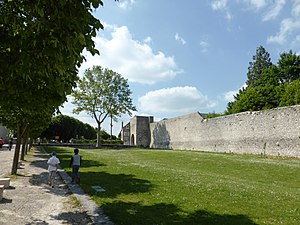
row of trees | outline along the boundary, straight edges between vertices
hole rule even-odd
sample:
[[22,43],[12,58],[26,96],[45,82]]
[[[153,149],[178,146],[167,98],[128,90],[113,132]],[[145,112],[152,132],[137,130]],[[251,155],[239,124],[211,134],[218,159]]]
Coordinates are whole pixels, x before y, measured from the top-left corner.
[[74,139],[82,137],[86,139],[96,139],[96,130],[90,125],[82,122],[77,119],[74,118],[66,115],[58,115],[52,119],[51,123],[48,128],[43,131],[41,135],[41,138],[45,138],[49,140],[54,139],[58,139],[56,140],[64,142],[68,142],[72,139]]
[[241,89],[234,97],[234,102],[229,102],[225,114],[230,114],[248,111],[253,111],[269,109],[285,106],[289,106],[297,104],[300,104],[300,56],[291,51],[282,53],[276,65],[271,62],[270,54],[266,51],[264,47],[259,46],[256,51],[256,55],[253,56],[253,61],[249,63],[247,78],[246,87]]
[[[93,127],[90,125],[86,123],[84,123],[77,119],[76,118],[65,115],[59,115],[57,116],[52,118],[52,120],[48,128],[43,131],[40,137],[43,139],[52,140],[54,139],[58,141],[66,143],[72,140],[80,139],[81,140],[92,140],[92,141],[96,140],[97,134],[97,130]],[[105,140],[111,139],[116,141],[117,137],[113,135],[112,136],[103,130],[101,130],[101,137],[104,141]]]
[[58,0],[36,1],[25,0],[21,1],[14,1],[0,0],[0,72],[1,76],[0,83],[0,120],[3,125],[17,133],[17,142],[12,169],[12,174],[16,174],[21,142],[29,137],[35,138],[48,126],[54,113],[66,100],[67,95],[71,94],[72,90],[76,85],[78,78],[78,69],[85,58],[81,52],[85,49],[94,55],[99,53],[94,44],[93,38],[98,30],[103,27],[99,20],[92,15],[93,10],[102,4],[102,0]]

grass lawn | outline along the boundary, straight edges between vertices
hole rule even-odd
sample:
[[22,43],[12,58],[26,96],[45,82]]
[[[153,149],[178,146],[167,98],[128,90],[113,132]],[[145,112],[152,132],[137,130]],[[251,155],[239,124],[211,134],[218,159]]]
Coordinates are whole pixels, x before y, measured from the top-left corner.
[[[185,151],[144,150],[79,150],[83,158],[83,165],[80,170],[81,178],[81,186],[104,211],[116,225],[200,225],[204,224],[233,225],[265,224],[270,225],[275,224],[294,225],[300,225],[300,159],[271,158],[249,155],[223,154]],[[74,149],[62,148],[55,148],[63,165],[69,173],[68,163]],[[101,186],[107,191],[98,193],[91,187],[95,185]],[[55,147],[47,147],[47,151],[52,152]]]

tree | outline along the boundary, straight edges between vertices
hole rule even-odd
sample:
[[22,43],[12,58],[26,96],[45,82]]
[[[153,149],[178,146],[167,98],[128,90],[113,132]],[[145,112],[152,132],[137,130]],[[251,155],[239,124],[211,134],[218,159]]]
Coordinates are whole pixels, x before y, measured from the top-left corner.
[[300,56],[298,56],[290,50],[289,52],[280,54],[280,57],[276,65],[271,65],[269,55],[261,45],[257,50],[257,55],[253,57],[254,61],[250,63],[248,74],[247,87],[239,91],[239,93],[235,96],[235,101],[228,103],[226,114],[236,113],[246,111],[270,109],[282,106],[289,106],[297,104],[300,104],[300,93],[299,89],[300,69]]
[[288,51],[290,52],[280,54],[280,58],[278,62],[278,68],[280,76],[280,79],[281,83],[290,83],[296,80],[300,79],[300,56],[292,52],[292,50]]
[[95,66],[91,69],[86,70],[83,78],[79,80],[77,90],[76,88],[72,94],[74,99],[72,103],[76,106],[73,113],[79,113],[83,111],[87,112],[90,116],[96,120],[97,124],[97,147],[101,146],[100,145],[100,137],[101,125],[105,119],[109,116],[116,118],[122,114],[128,113],[130,116],[132,111],[136,111],[136,109],[132,102],[130,89],[126,79],[125,79],[119,74],[111,70],[102,68],[101,66]]
[[272,66],[270,55],[265,49],[263,46],[259,46],[256,50],[256,55],[253,56],[253,61],[249,63],[248,71],[247,75],[248,79],[246,83],[248,87],[249,86],[256,86],[259,79],[264,69],[266,69]]
[[[98,7],[103,2],[100,0],[52,0],[33,1],[29,0],[15,1],[8,1],[0,0],[0,35],[1,39],[0,50],[0,72],[1,76],[0,83],[0,118],[5,118],[3,125],[13,130],[16,130],[20,141],[30,125],[42,126],[45,122],[49,120],[56,109],[66,100],[66,96],[71,93],[72,89],[76,84],[78,68],[84,59],[82,52],[84,47],[93,54],[98,54],[92,38],[96,36],[96,30],[103,28],[99,20],[95,18],[92,14],[93,9]],[[12,170],[12,174],[16,174],[17,168],[19,149],[19,143],[17,143]],[[39,123],[34,123],[34,117],[40,116]],[[34,113],[37,109],[38,114]]]
[[279,83],[279,80],[277,67],[272,64],[269,53],[261,46],[259,46],[256,51],[256,55],[253,56],[253,61],[249,63],[248,72],[247,74],[248,80],[246,81],[247,87],[240,90],[239,89],[239,93],[234,96],[235,100],[232,102],[228,103],[227,109],[225,113],[228,114],[249,111],[268,109],[276,107],[279,105],[279,101],[277,98],[277,87]]

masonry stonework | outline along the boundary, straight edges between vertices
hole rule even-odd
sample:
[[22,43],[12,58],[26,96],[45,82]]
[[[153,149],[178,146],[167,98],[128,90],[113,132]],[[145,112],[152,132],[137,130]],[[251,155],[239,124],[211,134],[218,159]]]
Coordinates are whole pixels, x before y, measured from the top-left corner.
[[150,138],[151,140],[150,133],[150,129],[149,124],[153,122],[153,118],[151,115],[150,117],[144,116],[134,116],[130,121],[130,122],[123,127],[122,130],[121,134],[123,142],[126,145],[132,145],[144,147],[149,147],[150,145]]
[[150,123],[150,147],[155,148],[186,150],[195,150],[215,152],[226,152],[269,155],[278,156],[300,157],[300,106],[278,108],[277,109],[242,113],[225,116],[209,119],[205,119],[198,113],[194,113],[187,115],[169,119],[165,119],[158,122]]

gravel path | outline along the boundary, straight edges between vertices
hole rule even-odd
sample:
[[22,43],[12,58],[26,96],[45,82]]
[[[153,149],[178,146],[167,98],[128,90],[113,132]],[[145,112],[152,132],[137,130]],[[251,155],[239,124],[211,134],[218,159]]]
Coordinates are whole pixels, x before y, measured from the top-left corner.
[[[86,195],[78,185],[69,185],[70,177],[64,171],[60,171],[57,177],[54,189],[47,184],[48,178],[47,166],[46,162],[49,157],[42,149],[37,148],[33,148],[30,153],[22,163],[17,176],[11,177],[11,181],[10,188],[4,190],[2,202],[0,200],[0,225],[8,225],[12,224],[17,225],[57,225],[61,224],[68,225],[90,225],[95,224],[112,225],[113,223],[105,216],[100,208]],[[0,150],[0,177],[8,176],[10,172],[14,151]]]

